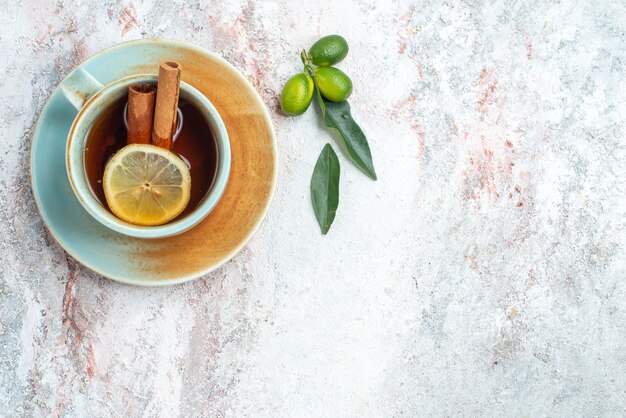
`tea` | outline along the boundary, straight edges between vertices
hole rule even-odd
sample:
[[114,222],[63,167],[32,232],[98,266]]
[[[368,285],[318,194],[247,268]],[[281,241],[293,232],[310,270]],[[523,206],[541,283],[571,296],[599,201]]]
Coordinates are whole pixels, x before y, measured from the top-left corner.
[[[172,151],[183,159],[190,168],[191,182],[191,194],[189,202],[186,208],[175,220],[180,219],[195,209],[211,188],[217,174],[218,157],[217,142],[212,130],[200,111],[191,104],[181,99],[179,105],[183,115],[184,122],[180,134],[173,145]],[[102,205],[109,209],[105,198],[102,180],[106,164],[113,155],[127,144],[127,131],[124,124],[123,114],[126,101],[125,95],[110,106],[96,121],[91,128],[86,142],[85,155],[85,171],[92,191]]]

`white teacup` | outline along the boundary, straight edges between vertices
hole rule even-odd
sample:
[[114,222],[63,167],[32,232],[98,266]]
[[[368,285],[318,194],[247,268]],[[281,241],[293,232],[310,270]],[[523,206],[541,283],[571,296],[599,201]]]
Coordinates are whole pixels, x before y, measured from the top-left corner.
[[77,108],[78,113],[69,132],[66,150],[66,167],[70,183],[77,198],[88,213],[100,223],[113,230],[126,235],[141,238],[161,238],[175,235],[190,229],[204,219],[216,206],[226,187],[230,171],[231,157],[229,138],[224,124],[216,109],[202,93],[187,83],[181,81],[180,90],[180,97],[201,111],[212,130],[217,144],[218,154],[218,166],[215,179],[210,189],[194,210],[182,218],[160,226],[140,226],[128,223],[119,219],[100,203],[90,187],[85,168],[85,149],[89,131],[92,125],[109,106],[127,94],[129,85],[140,83],[157,83],[158,75],[137,75],[124,78],[103,86],[83,69],[77,68],[66,80],[61,87],[62,94]]

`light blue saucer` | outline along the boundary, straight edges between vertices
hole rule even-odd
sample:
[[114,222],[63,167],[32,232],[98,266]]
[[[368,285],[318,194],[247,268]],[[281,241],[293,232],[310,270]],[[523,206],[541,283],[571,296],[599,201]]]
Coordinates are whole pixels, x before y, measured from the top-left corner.
[[[251,185],[257,189],[266,188],[265,197],[254,203],[261,209],[251,219],[240,219],[240,224],[245,225],[246,231],[236,231],[237,236],[225,249],[207,239],[207,245],[215,245],[217,254],[214,258],[211,248],[198,248],[202,241],[189,239],[197,258],[185,260],[182,254],[188,254],[191,250],[184,247],[185,239],[175,241],[137,239],[113,232],[94,220],[83,208],[74,195],[66,174],[65,154],[68,132],[77,112],[57,88],[52,94],[41,114],[34,135],[31,153],[31,178],[33,191],[40,214],[51,234],[67,252],[85,266],[106,277],[129,284],[151,286],[176,284],[196,278],[217,268],[237,253],[255,232],[263,219],[271,201],[275,184],[276,172],[275,164],[270,167],[260,185]],[[226,72],[238,89],[243,90],[258,113],[257,126],[263,126],[271,159],[276,157],[275,137],[267,109],[248,81],[223,59],[207,51],[183,42],[159,40],[141,40],[120,44],[96,54],[80,65],[104,85],[127,76],[144,73],[146,68],[157,68],[161,59],[175,59],[190,63],[188,66],[194,77],[202,77],[202,69],[194,68],[193,62],[204,59]],[[176,251],[181,252],[181,266],[163,265],[163,254],[167,254],[170,260],[176,260]],[[249,162],[240,160],[247,157],[242,153],[242,157],[233,154],[234,165],[244,166]],[[245,209],[240,211],[228,207],[228,213],[235,217],[252,211]],[[226,127],[231,134],[230,124],[237,120],[237,114],[225,119]],[[245,193],[245,183],[235,182],[237,193]],[[220,210],[221,201],[215,212],[225,213],[226,209]]]

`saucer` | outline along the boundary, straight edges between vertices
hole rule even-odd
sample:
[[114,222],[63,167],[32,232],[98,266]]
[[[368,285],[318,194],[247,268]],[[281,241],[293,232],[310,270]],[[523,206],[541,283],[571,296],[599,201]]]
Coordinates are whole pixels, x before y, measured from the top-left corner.
[[54,91],[41,113],[33,139],[31,154],[31,177],[33,192],[41,217],[52,235],[66,252],[88,268],[108,278],[128,284],[146,286],[172,285],[195,279],[218,268],[241,250],[261,224],[270,205],[276,182],[276,141],[270,117],[264,104],[250,83],[229,63],[215,54],[185,42],[153,39],[126,42],[104,50],[91,57],[80,65],[104,85],[127,76],[157,72],[160,60],[169,59],[179,61],[183,67],[182,80],[197,88],[213,103],[225,123],[231,146],[231,171],[227,187],[217,205],[207,218],[190,230],[172,237],[148,240],[129,237],[107,229],[88,214],[75,197],[66,174],[65,153],[68,133],[77,112],[58,89]]

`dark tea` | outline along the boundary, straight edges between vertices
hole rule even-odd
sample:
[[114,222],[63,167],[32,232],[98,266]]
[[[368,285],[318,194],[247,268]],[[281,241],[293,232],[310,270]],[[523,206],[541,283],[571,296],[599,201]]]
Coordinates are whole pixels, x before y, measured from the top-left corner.
[[[190,168],[191,182],[190,200],[186,208],[174,221],[183,217],[194,210],[202,200],[210,189],[216,177],[218,161],[217,142],[212,130],[198,109],[181,98],[179,102],[179,107],[183,114],[184,122],[180,134],[174,143],[171,151],[181,157]],[[110,210],[107,204],[102,183],[103,174],[107,163],[113,155],[127,144],[127,131],[124,124],[123,113],[127,98],[124,96],[110,106],[96,121],[91,128],[87,139],[85,153],[85,170],[93,193],[104,207]]]

